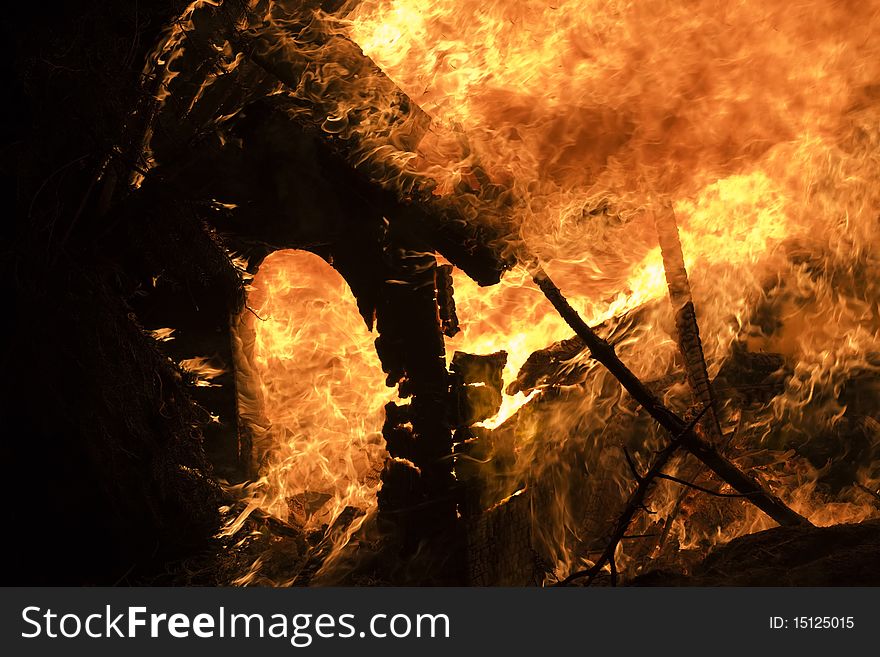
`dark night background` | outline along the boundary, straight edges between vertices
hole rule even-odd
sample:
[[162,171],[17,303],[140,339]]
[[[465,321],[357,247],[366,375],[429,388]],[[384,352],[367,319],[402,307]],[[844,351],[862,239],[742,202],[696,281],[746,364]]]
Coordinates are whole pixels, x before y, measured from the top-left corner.
[[140,208],[137,217],[127,207],[119,183],[128,173],[132,112],[146,99],[138,79],[146,57],[166,24],[186,5],[175,1],[115,2],[84,0],[21,4],[3,11],[5,106],[2,167],[8,186],[2,260],[7,332],[2,346],[5,501],[4,543],[9,557],[5,584],[112,584],[160,570],[163,563],[201,545],[217,526],[218,490],[210,477],[201,434],[206,414],[192,403],[181,375],[142,332],[133,310],[152,277],[162,273],[172,291],[205,316],[227,317],[238,283],[206,238],[194,246],[186,231],[203,236],[196,219],[183,208],[174,218]]

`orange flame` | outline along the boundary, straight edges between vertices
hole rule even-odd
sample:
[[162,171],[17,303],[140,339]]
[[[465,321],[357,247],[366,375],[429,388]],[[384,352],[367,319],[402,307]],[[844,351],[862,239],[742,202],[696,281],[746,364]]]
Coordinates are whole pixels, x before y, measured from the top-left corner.
[[[730,455],[818,525],[876,516],[874,501],[858,491],[880,484],[880,432],[875,399],[880,375],[880,221],[880,11],[878,3],[832,0],[650,3],[621,0],[362,0],[342,25],[317,12],[314,30],[348,34],[432,119],[414,154],[398,147],[398,106],[385,96],[390,86],[320,62],[341,44],[329,38],[318,47],[290,36],[284,46],[309,52],[308,85],[285,92],[332,109],[324,130],[363,136],[363,155],[383,164],[383,177],[431,176],[438,196],[482,186],[474,171],[510,191],[509,241],[526,243],[589,323],[602,326],[626,363],[680,413],[691,404],[678,359],[662,261],[651,214],[661,203],[675,210],[711,378],[719,377],[740,351],[780,355],[789,371],[769,400],[736,404],[730,391],[719,393]],[[291,500],[328,496],[326,503],[305,503],[294,519],[311,528],[331,524],[346,506],[371,510],[382,459],[381,407],[393,394],[382,386],[381,369],[346,286],[330,267],[312,255],[284,252],[266,259],[254,284],[250,302],[263,321],[247,313],[238,334],[254,354],[238,371],[245,409],[267,457],[260,486],[250,506],[290,518]],[[559,575],[586,561],[633,482],[620,447],[632,447],[642,467],[665,437],[639,416],[616,382],[584,354],[572,355],[534,389],[505,396],[500,413],[482,424],[513,443],[515,462],[504,481],[486,480],[500,501],[524,480],[532,491],[532,540]],[[512,382],[531,354],[572,334],[517,267],[496,287],[483,289],[456,271],[456,302],[463,332],[447,342],[448,352],[509,352],[504,384]],[[682,501],[680,488],[665,481],[652,494],[653,522],[682,547],[700,547],[770,526],[770,520],[742,501]],[[248,25],[284,39],[286,1],[253,4],[263,14]],[[167,59],[184,37],[180,28],[166,38]],[[626,545],[618,563],[637,565],[637,549]],[[676,468],[695,477],[691,463],[677,462]]]
[[[351,36],[435,121],[435,135],[422,141],[421,157],[435,162],[446,153],[437,145],[442,126],[461,126],[469,141],[469,159],[432,168],[454,178],[472,164],[513,189],[521,203],[514,210],[521,235],[588,321],[593,325],[641,308],[638,322],[627,328],[617,346],[624,359],[644,381],[659,380],[678,369],[662,263],[650,213],[662,197],[674,206],[698,312],[711,377],[718,375],[735,342],[745,342],[752,351],[782,353],[795,370],[782,395],[749,416],[730,406],[725,428],[737,431],[740,456],[759,465],[762,446],[804,445],[823,431],[833,432],[847,410],[839,392],[853,376],[876,374],[880,329],[877,310],[880,189],[880,45],[873,37],[880,25],[877,3],[694,2],[683,5],[609,1],[364,0],[352,15]],[[533,530],[558,547],[590,532],[572,510],[579,503],[562,491],[589,469],[598,503],[611,504],[597,492],[608,477],[624,489],[632,484],[622,460],[611,456],[625,431],[624,403],[609,376],[593,368],[583,376],[578,397],[542,403],[544,410],[516,423],[519,465],[528,480],[554,482],[556,509],[535,519]],[[572,335],[531,285],[525,271],[513,271],[498,287],[482,291],[462,276],[456,276],[456,299],[464,333],[449,341],[449,348],[487,354],[504,348],[510,354],[504,380],[509,383],[531,352]],[[821,525],[876,515],[872,502],[850,492],[817,494],[817,468],[800,459],[796,465],[765,466],[764,477],[799,511]],[[683,546],[726,539],[773,524],[753,508],[744,507],[722,530],[679,523],[673,531]],[[575,465],[545,456],[549,447],[563,454],[577,441],[594,445],[586,463]],[[522,392],[506,397],[499,416],[483,424],[497,428],[528,400]],[[661,517],[672,508],[681,491],[669,484],[655,494]],[[666,390],[666,401],[680,409],[689,396],[680,384]],[[876,487],[878,473],[869,456],[857,475]],[[573,556],[554,551],[563,571]],[[768,326],[761,310],[774,312],[776,326]]]

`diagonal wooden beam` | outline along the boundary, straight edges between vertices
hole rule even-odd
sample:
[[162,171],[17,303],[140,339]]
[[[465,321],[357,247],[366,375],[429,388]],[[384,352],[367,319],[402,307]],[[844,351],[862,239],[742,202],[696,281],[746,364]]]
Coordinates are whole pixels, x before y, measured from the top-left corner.
[[611,345],[597,335],[578,314],[539,264],[535,263],[531,268],[533,280],[565,321],[585,343],[592,357],[604,365],[638,403],[665,429],[673,436],[682,436],[681,445],[702,462],[718,476],[779,524],[787,526],[811,526],[809,520],[792,510],[776,496],[767,490],[754,478],[741,470],[708,442],[700,437],[687,423],[661,403],[619,358]]
[[[706,416],[694,427],[699,435],[712,444],[721,445],[723,437],[718,414],[718,406],[708,374],[694,303],[680,239],[679,229],[671,203],[665,200],[655,204],[653,215],[665,272],[676,332],[676,341],[683,360],[687,380],[696,401],[706,409]],[[683,488],[666,520],[658,545],[662,545],[690,489]],[[685,478],[690,482],[700,475],[704,466],[697,465]]]

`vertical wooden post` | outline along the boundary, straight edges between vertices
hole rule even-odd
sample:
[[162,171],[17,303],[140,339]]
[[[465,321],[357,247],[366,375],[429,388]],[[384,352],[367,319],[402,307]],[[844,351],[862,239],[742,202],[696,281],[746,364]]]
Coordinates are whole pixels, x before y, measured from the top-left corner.
[[443,331],[438,308],[436,284],[437,266],[435,257],[405,235],[400,234],[392,224],[388,231],[385,255],[388,269],[377,307],[377,326],[379,334],[376,345],[390,384],[397,384],[402,398],[410,398],[409,405],[390,405],[384,433],[391,458],[383,473],[383,485],[379,493],[380,521],[384,527],[399,534],[408,553],[418,549],[444,561],[443,573],[454,577],[464,562],[458,553],[457,510],[452,454],[452,429],[449,416],[450,376],[446,367]]

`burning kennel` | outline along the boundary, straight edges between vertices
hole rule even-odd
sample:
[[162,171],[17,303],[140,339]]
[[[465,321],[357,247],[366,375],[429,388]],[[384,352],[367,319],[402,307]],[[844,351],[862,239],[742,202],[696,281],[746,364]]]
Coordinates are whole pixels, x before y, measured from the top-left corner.
[[[206,412],[205,448],[223,497],[217,538],[227,556],[199,562],[225,584],[408,583],[495,585],[642,582],[734,583],[755,545],[784,564],[822,544],[823,553],[876,542],[878,435],[877,80],[870,35],[880,16],[871,8],[759,6],[748,8],[644,8],[603,3],[347,2],[193,2],[165,30],[141,74],[144,93],[127,117],[113,211],[122,223],[146,216],[171,229],[183,252],[210,253],[225,301],[210,318],[163,285],[160,253],[148,289],[130,302],[138,321],[183,371],[188,392]],[[830,572],[814,564],[812,583]]]

